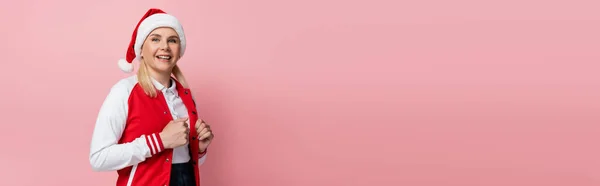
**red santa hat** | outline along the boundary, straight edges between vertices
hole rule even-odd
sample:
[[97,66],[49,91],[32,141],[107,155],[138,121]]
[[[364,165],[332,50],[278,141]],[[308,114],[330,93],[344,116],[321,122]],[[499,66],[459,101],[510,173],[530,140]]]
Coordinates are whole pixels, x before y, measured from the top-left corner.
[[140,59],[141,47],[148,35],[155,29],[161,27],[169,27],[175,30],[179,37],[180,41],[180,57],[183,56],[185,49],[186,45],[186,41],[183,28],[177,18],[159,9],[151,8],[146,13],[138,23],[134,31],[129,45],[126,54],[126,58],[118,60],[118,65],[121,70],[128,73],[133,71],[133,67],[132,63],[134,59]]

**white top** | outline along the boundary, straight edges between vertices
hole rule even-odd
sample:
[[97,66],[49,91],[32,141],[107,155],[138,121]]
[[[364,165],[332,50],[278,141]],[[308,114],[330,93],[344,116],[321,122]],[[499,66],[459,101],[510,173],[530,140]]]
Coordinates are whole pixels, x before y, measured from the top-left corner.
[[[90,163],[95,171],[108,171],[119,170],[126,167],[135,165],[152,156],[152,150],[147,146],[146,139],[150,136],[142,136],[129,143],[117,144],[125,128],[128,109],[128,99],[133,87],[138,83],[136,75],[121,80],[112,87],[108,95],[104,101],[100,110],[93,133],[90,148]],[[171,80],[171,87],[166,88],[157,81],[152,78],[154,86],[164,94],[165,100],[171,112],[173,119],[188,117],[187,109],[178,94],[174,80]],[[172,163],[184,163],[190,160],[188,144],[173,149]],[[208,155],[206,154],[198,160],[198,165],[202,165]],[[191,129],[193,124],[187,124]]]
[[[171,79],[171,87],[167,88],[154,79],[152,79],[155,87],[163,93],[165,98],[171,114],[174,120],[179,118],[183,118],[188,117],[188,112],[186,107],[181,99],[178,94],[174,80]],[[177,147],[173,150],[173,154],[172,163],[182,163],[189,162],[190,158],[189,153],[189,143],[186,143],[185,145]],[[192,125],[188,122],[188,126],[192,131]]]

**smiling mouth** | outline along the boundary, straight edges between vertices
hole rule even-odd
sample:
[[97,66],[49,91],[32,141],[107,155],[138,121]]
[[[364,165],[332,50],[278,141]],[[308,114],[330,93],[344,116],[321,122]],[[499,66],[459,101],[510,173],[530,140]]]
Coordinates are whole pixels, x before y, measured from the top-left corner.
[[169,55],[160,55],[155,57],[158,59],[166,60],[170,60],[172,57]]

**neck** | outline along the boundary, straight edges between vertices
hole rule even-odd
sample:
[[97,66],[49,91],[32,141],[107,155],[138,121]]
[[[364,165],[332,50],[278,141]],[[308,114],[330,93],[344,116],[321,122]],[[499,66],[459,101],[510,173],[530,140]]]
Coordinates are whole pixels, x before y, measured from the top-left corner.
[[150,71],[150,75],[161,84],[165,87],[170,87],[171,85],[170,77],[171,79],[170,73],[161,73]]

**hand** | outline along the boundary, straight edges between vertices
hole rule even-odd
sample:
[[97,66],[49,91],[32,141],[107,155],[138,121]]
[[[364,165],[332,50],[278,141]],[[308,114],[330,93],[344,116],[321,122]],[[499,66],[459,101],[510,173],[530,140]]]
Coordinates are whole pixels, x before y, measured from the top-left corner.
[[210,130],[210,125],[206,124],[203,120],[199,119],[198,120],[195,125],[196,130],[198,135],[197,138],[199,141],[199,149],[200,153],[204,152],[207,148],[211,142],[214,137],[214,133],[213,135],[211,128]]
[[172,121],[167,124],[163,130],[159,135],[162,140],[163,145],[165,149],[174,148],[184,145],[188,143],[189,130],[187,122],[188,118],[181,118]]

